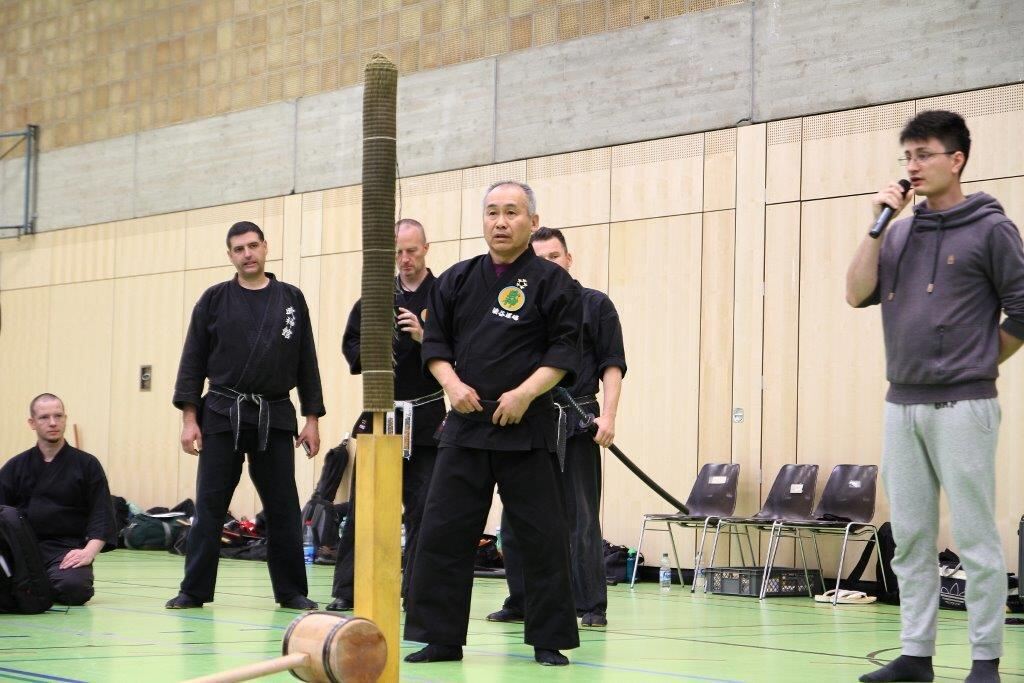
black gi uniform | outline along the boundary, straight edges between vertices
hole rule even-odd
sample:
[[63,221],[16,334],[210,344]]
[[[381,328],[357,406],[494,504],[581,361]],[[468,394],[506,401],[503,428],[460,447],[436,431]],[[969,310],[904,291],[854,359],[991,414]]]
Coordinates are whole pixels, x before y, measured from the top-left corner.
[[[227,509],[240,477],[244,456],[248,455],[250,476],[264,507],[267,523],[268,565],[276,602],[285,602],[308,592],[302,549],[300,508],[294,477],[294,442],[298,421],[288,393],[297,386],[302,415],[324,416],[325,412],[313,335],[307,306],[301,291],[267,273],[270,283],[261,290],[247,290],[234,279],[207,288],[195,306],[182,353],[173,400],[176,407],[192,404],[200,407],[203,447],[199,460],[196,491],[196,516],[188,538],[184,578],[180,591],[199,602],[213,601],[220,546],[220,535]],[[201,398],[203,383],[209,377],[209,392]]]
[[[590,612],[605,614],[607,609],[607,588],[602,535],[600,526],[601,464],[600,447],[594,442],[592,432],[580,430],[578,417],[569,405],[559,407],[566,412],[567,436],[564,473],[562,477],[569,528],[573,596],[577,613],[584,614]],[[626,368],[622,330],[617,311],[608,296],[597,290],[581,287],[583,307],[580,368],[577,380],[570,392],[581,406],[596,417],[601,411],[595,396],[602,376],[607,367],[619,367],[625,376]],[[510,594],[504,605],[505,609],[523,614],[525,607],[522,560],[515,532],[503,513],[501,531],[506,574]]]
[[435,358],[451,362],[461,381],[477,391],[485,411],[468,414],[449,412],[442,430],[437,463],[428,495],[407,604],[405,639],[443,645],[462,645],[466,641],[475,554],[497,484],[509,521],[521,540],[527,601],[525,642],[541,649],[566,649],[579,646],[578,632],[570,592],[567,531],[555,457],[556,415],[550,393],[535,399],[518,424],[501,427],[490,422],[501,394],[520,385],[541,365],[566,370],[563,384],[571,386],[576,377],[581,310],[579,288],[563,268],[539,258],[530,247],[498,278],[489,254],[460,262],[444,273],[431,292],[422,356],[424,364]]
[[117,543],[117,529],[107,481],[102,465],[94,456],[66,443],[48,464],[37,446],[15,456],[0,469],[0,504],[16,507],[25,514],[39,542],[40,552],[58,604],[82,605],[94,595],[92,565],[60,570],[60,563],[69,550],[84,548],[89,540],[102,540],[105,544],[101,552],[115,550]]
[[[417,403],[413,411],[412,456],[403,462],[403,518],[406,534],[402,594],[406,594],[427,491],[437,454],[436,432],[446,413],[443,392],[433,375],[422,372],[420,345],[408,334],[396,329],[393,345],[395,363],[394,400]],[[355,518],[355,497],[345,522],[338,548],[338,559],[335,567],[332,597],[353,601]],[[395,278],[395,306],[405,308],[418,316],[422,326],[428,317],[427,297],[436,280],[430,271],[415,292],[404,289],[399,278]],[[342,340],[342,351],[352,374],[361,374],[360,346],[361,342],[361,300],[358,300],[351,311]],[[372,421],[368,413],[363,414],[352,433],[371,433]],[[398,412],[396,416],[396,432],[400,432],[402,414]]]

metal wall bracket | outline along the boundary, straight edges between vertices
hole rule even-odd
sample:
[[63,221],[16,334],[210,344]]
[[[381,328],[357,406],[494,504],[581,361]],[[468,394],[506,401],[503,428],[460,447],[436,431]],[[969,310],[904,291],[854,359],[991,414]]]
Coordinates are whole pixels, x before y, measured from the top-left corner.
[[38,141],[39,129],[38,125],[29,124],[24,130],[9,132],[0,132],[0,139],[14,139],[14,143],[4,151],[0,153],[0,161],[17,148],[24,142],[26,146],[25,155],[25,160],[23,214],[21,224],[5,225],[0,225],[0,237],[7,236],[19,236],[34,233],[37,219],[36,206],[38,167]]

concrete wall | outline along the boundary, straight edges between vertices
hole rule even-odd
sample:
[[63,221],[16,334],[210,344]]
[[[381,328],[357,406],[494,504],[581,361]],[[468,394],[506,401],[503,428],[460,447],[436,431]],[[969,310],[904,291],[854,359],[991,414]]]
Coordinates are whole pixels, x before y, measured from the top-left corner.
[[[1024,3],[1017,0],[935,0],[929,3],[844,0],[754,0],[750,2],[416,74],[399,81],[399,164],[404,176],[728,127],[746,119],[756,122],[1024,81]],[[39,230],[46,230],[359,183],[361,132],[361,87],[356,87],[43,154],[39,182]]]

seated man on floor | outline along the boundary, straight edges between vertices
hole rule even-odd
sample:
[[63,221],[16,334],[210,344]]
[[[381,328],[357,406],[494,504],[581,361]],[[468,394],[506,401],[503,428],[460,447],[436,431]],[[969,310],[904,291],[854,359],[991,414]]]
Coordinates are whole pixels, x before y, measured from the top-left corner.
[[25,515],[39,542],[40,552],[54,591],[54,601],[67,605],[82,605],[94,596],[92,563],[99,552],[116,549],[116,524],[106,476],[97,458],[68,444],[65,440],[66,417],[62,401],[53,394],[44,393],[31,400],[28,424],[37,433],[37,445],[11,458],[0,470],[0,504],[17,508]]

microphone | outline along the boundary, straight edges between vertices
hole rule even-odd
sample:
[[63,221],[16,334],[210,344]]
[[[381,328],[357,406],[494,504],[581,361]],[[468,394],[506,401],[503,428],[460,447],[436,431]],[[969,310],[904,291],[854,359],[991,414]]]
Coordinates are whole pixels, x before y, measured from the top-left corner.
[[[892,207],[885,205],[877,219],[868,234],[873,239],[878,239],[893,217],[896,212]],[[911,183],[906,179],[900,179],[899,184],[903,190],[903,197],[911,188]]]

